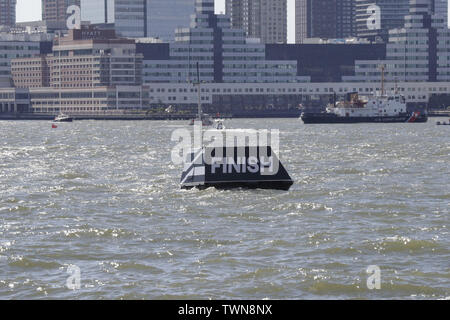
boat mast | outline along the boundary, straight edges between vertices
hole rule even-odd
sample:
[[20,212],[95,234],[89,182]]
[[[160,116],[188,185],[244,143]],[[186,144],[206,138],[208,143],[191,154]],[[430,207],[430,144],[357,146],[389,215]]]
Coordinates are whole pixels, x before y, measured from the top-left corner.
[[198,95],[198,120],[201,121],[202,121],[202,113],[201,96],[201,85],[200,81],[199,66],[199,62],[197,62],[197,77]]
[[[197,84],[198,98],[198,118],[197,122],[200,127],[199,129],[200,133],[199,141],[199,145],[202,150],[203,146],[203,126],[202,113],[201,94],[201,86],[199,68],[199,62],[197,62],[197,81],[196,86]],[[196,128],[195,130],[196,125],[194,120],[194,140],[195,138],[195,134]]]
[[383,97],[385,94],[385,86],[384,81],[385,83],[385,77],[384,73],[385,69],[385,65],[383,63],[381,66],[380,64],[381,74],[381,96]]

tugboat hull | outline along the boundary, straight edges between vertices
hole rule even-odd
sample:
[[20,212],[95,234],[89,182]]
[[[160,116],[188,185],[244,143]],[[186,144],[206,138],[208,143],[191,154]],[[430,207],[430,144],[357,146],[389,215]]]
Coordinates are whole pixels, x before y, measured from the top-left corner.
[[428,116],[424,115],[419,115],[415,117],[410,115],[390,116],[384,117],[380,116],[374,117],[343,117],[332,114],[320,113],[313,113],[309,114],[303,114],[301,118],[305,124],[338,124],[361,123],[426,123],[428,120]]

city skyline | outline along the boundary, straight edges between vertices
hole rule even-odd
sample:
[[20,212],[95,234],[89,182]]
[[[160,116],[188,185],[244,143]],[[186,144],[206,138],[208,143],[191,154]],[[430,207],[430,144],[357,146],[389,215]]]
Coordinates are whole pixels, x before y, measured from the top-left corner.
[[[17,0],[17,22],[36,21],[41,19],[41,1],[35,0]],[[295,0],[288,0],[288,43],[295,43]],[[216,13],[225,13],[225,0],[216,0],[215,3],[216,8],[215,9]]]
[[[17,9],[16,16],[17,22],[35,21],[40,20],[42,16],[41,11],[41,1],[35,0],[17,0]],[[295,43],[295,0],[288,0],[288,43]],[[225,0],[215,0],[215,9],[216,13],[225,13]]]

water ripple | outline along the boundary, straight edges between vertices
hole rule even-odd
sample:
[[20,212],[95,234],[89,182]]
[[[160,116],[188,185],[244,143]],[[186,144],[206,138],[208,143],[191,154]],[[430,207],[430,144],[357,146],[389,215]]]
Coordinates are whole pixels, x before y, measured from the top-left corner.
[[[450,142],[448,131],[433,124],[394,125],[306,126],[296,119],[231,120],[227,127],[275,128],[281,130],[281,159],[296,182],[289,192],[261,190],[179,190],[180,168],[170,162],[171,132],[184,126],[183,122],[109,122],[79,121],[51,130],[48,122],[2,122],[0,128],[0,286],[0,299],[247,299],[393,299],[448,299],[450,295],[450,235],[448,230],[450,201],[449,172]],[[382,289],[371,291],[366,286],[368,265],[378,265],[381,269]],[[66,289],[67,267],[77,265],[81,271],[81,290]]]

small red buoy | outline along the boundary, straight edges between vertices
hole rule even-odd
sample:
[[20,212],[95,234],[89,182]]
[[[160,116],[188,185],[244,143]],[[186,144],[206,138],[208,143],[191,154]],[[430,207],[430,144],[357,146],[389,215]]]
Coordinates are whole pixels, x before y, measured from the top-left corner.
[[52,127],[53,129],[58,128],[57,125],[53,124],[52,123]]

